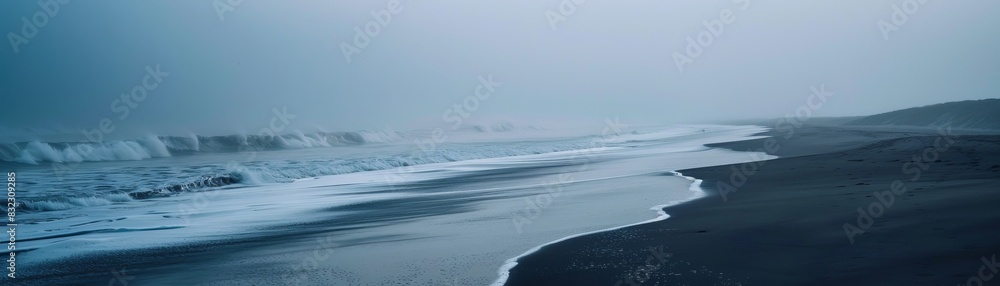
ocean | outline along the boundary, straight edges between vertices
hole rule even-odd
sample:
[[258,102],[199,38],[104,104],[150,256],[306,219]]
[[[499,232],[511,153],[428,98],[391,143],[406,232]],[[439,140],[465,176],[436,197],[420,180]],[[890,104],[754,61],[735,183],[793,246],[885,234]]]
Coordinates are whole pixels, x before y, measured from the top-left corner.
[[244,285],[248,284],[331,285],[502,285],[509,269],[516,266],[517,258],[561,239],[668,218],[661,208],[704,196],[698,180],[674,171],[775,158],[765,154],[710,148],[707,144],[753,139],[766,129],[758,126],[678,125],[633,127],[600,134],[567,135],[536,128],[474,128],[449,134],[448,140],[434,140],[430,131],[375,131],[296,133],[279,136],[148,136],[140,139],[89,143],[27,141],[0,145],[0,165],[18,174],[18,273],[33,285],[87,281],[106,283],[127,278],[128,285]]

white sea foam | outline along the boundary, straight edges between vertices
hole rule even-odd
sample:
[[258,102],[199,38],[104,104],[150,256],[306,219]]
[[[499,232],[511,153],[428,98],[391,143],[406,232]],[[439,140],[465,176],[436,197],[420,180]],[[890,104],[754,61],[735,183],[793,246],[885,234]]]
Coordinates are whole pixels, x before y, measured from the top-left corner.
[[185,137],[173,136],[149,136],[132,140],[121,140],[85,143],[77,142],[46,142],[36,141],[0,144],[0,161],[37,165],[44,162],[60,163],[110,161],[130,161],[169,157],[178,151],[213,152],[232,152],[246,150],[300,149],[337,146],[387,143],[399,141],[404,137],[402,133],[391,131],[357,131],[355,132],[326,132],[310,134],[299,132],[279,136],[239,135],[217,136],[205,136],[190,135]]
[[30,210],[41,211],[52,211],[67,210],[75,207],[88,206],[102,206],[120,202],[128,202],[133,200],[128,194],[120,193],[112,193],[97,196],[75,197],[57,199],[53,200],[22,200],[25,208]]
[[[728,164],[741,159],[744,154],[719,150],[692,152],[686,150],[703,150],[702,144],[738,140],[761,130],[753,128],[719,129],[702,141],[672,136],[657,145],[632,143],[642,141],[630,140],[620,146],[613,144],[590,144],[604,137],[588,137],[583,140],[497,143],[446,144],[431,152],[407,153],[408,148],[344,148],[347,154],[355,150],[373,150],[371,155],[317,159],[313,156],[329,150],[303,150],[271,153],[274,157],[248,162],[236,174],[200,177],[187,181],[173,182],[160,190],[148,189],[156,194],[177,191],[183,194],[171,198],[133,201],[127,196],[117,199],[101,195],[34,200],[26,198],[25,204],[34,210],[57,210],[50,212],[25,212],[26,219],[59,218],[45,221],[44,229],[28,230],[26,248],[37,248],[34,255],[52,260],[102,251],[147,248],[152,246],[175,245],[233,237],[268,236],[269,226],[297,226],[338,218],[342,213],[336,208],[349,205],[372,205],[347,210],[382,212],[381,204],[403,201],[436,201],[446,208],[475,201],[474,211],[418,217],[402,214],[404,221],[365,227],[373,234],[386,233],[396,234],[425,229],[427,237],[446,237],[442,243],[430,238],[385,245],[402,249],[446,243],[457,247],[445,258],[429,259],[425,256],[400,258],[399,265],[418,265],[426,261],[434,269],[449,269],[457,265],[476,266],[469,272],[485,285],[500,275],[505,280],[519,258],[552,243],[588,234],[634,225],[628,223],[648,219],[648,199],[662,198],[662,190],[647,187],[663,184],[663,169],[683,169],[714,164]],[[610,207],[608,211],[600,211],[597,219],[578,219],[579,207],[554,204],[533,225],[545,230],[519,235],[510,229],[509,212],[523,204],[522,198],[549,185],[551,175],[565,170],[577,170],[559,202],[581,201]],[[119,171],[146,164],[125,163],[118,169],[93,170],[110,178],[109,191],[132,179],[219,171],[216,166],[208,166],[197,156],[156,161],[170,167],[140,170],[141,176],[120,176]],[[614,194],[605,187],[644,180],[639,192],[649,196],[615,196],[619,205],[592,199]],[[200,141],[202,151],[241,141],[253,143],[260,138],[234,136]],[[111,234],[102,231],[108,229],[154,229],[158,226],[184,224],[183,230],[161,230]],[[504,253],[495,260],[485,259],[467,260],[468,249],[489,253]],[[319,140],[316,134],[295,134],[285,139],[312,144],[306,137]],[[499,232],[484,237],[483,233],[466,234],[472,225]],[[260,184],[235,188],[211,188],[232,183],[238,178],[241,184]],[[671,178],[668,186],[683,191],[684,180]],[[656,202],[692,197],[668,189],[670,198]],[[638,224],[667,218],[660,205],[653,208],[657,213],[656,218]],[[338,253],[365,253],[345,245]],[[401,175],[400,181],[388,181],[385,176]],[[692,192],[700,182],[689,177]],[[322,176],[308,181],[289,179]],[[346,264],[335,264],[330,267],[356,267]],[[530,247],[528,252],[503,262]],[[85,210],[74,210],[82,205],[91,205]],[[411,228],[394,229],[405,223]],[[220,156],[212,159],[225,160],[232,157]],[[194,193],[183,193],[187,190],[204,190]]]

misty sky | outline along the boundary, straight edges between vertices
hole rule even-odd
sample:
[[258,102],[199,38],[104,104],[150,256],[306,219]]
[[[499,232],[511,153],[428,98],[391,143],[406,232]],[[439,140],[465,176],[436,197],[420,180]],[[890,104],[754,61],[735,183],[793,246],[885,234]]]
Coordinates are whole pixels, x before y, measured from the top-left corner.
[[[553,27],[548,19],[559,12],[561,1],[457,1],[403,0],[389,23],[348,64],[341,43],[353,44],[357,29],[376,19],[370,14],[387,8],[388,1],[246,1],[220,16],[212,1],[75,1],[64,4],[26,43],[11,44],[11,34],[23,37],[23,20],[45,10],[33,1],[3,1],[0,5],[0,29],[5,35],[0,55],[3,71],[0,75],[0,132],[11,134],[97,128],[99,120],[109,117],[124,137],[143,132],[162,134],[222,134],[252,132],[267,124],[275,107],[297,115],[293,125],[303,129],[320,127],[327,130],[398,129],[450,126],[441,119],[445,110],[475,94],[480,77],[491,75],[500,86],[469,118],[475,121],[513,120],[542,125],[559,123],[600,125],[609,117],[632,123],[673,123],[781,116],[804,104],[811,86],[823,85],[836,95],[815,114],[819,116],[862,115],[948,101],[997,97],[1000,86],[1000,16],[1000,1],[926,1],[885,39],[877,22],[892,23],[893,5],[903,6],[905,1],[585,1]],[[732,12],[732,21],[680,72],[673,53],[685,54],[687,39],[707,30],[703,22],[717,20],[724,9]],[[143,83],[148,66],[169,74],[122,118],[112,108],[116,99]]]

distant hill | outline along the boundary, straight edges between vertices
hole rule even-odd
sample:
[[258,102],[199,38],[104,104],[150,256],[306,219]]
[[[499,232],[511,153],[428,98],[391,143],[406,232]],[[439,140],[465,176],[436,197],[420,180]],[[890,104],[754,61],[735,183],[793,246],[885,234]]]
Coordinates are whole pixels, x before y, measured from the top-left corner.
[[906,109],[864,117],[846,122],[845,125],[877,125],[935,127],[948,126],[953,128],[972,129],[985,129],[1000,130],[1000,99],[985,99],[983,100],[975,100],[945,103]]

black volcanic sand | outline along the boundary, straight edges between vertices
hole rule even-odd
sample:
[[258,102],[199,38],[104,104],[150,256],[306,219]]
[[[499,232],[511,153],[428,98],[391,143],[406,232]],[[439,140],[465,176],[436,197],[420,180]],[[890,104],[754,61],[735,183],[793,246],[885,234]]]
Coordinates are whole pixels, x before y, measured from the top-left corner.
[[[519,260],[506,285],[957,285],[964,285],[983,266],[982,256],[988,260],[1000,252],[1000,136],[976,135],[948,137],[955,141],[922,169],[911,163],[904,174],[904,165],[934,146],[936,140],[941,148],[949,143],[932,131],[923,134],[837,128],[802,127],[786,139],[787,132],[771,132],[779,149],[772,153],[783,158],[765,162],[736,192],[728,192],[723,200],[718,183],[730,183],[734,165],[680,171],[686,175],[705,180],[702,185],[710,194],[704,198],[664,209],[672,217],[663,221],[581,237],[554,244]],[[855,235],[853,245],[845,230],[845,222],[860,228],[858,207],[868,209],[873,203],[884,206],[873,193],[891,193],[896,180],[898,194],[880,217],[876,218],[864,234]],[[716,145],[736,150],[761,150],[765,139]],[[668,255],[652,255],[661,246]],[[986,267],[985,275],[1000,276]],[[921,176],[914,181],[914,170],[921,170]]]

